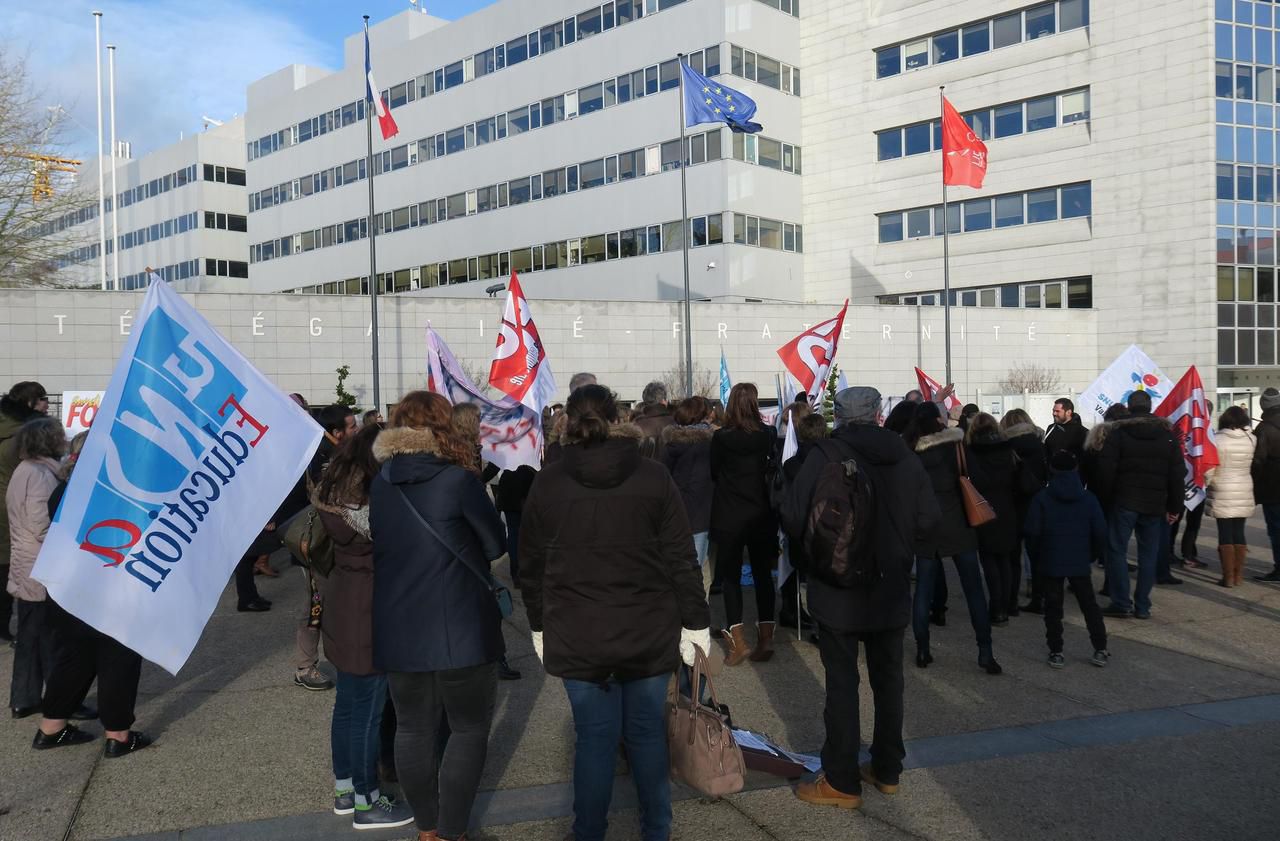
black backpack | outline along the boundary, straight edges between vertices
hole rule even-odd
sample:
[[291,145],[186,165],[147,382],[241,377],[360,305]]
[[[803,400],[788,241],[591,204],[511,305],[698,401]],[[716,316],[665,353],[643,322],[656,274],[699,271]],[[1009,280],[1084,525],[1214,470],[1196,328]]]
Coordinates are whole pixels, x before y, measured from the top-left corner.
[[879,495],[874,471],[853,452],[833,441],[824,440],[816,443],[828,460],[819,473],[804,530],[804,546],[808,556],[808,573],[825,583],[838,588],[870,588],[883,577],[877,561],[875,533],[879,516]]

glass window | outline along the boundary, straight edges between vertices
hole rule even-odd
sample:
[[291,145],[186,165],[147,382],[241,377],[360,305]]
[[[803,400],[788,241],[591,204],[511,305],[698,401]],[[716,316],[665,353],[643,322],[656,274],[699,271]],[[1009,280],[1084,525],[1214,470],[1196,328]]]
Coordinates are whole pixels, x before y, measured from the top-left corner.
[[662,144],[661,151],[661,171],[667,171],[672,170],[680,167],[681,159],[681,152],[679,139]]
[[691,220],[691,240],[690,247],[701,247],[708,245],[707,234],[707,217],[696,217]]
[[1050,35],[1055,34],[1055,3],[1047,3],[1026,10],[1026,32],[1027,40],[1032,40]]
[[1026,130],[1030,132],[1057,127],[1057,96],[1048,96],[1030,100],[1026,104]]
[[1064,125],[1089,119],[1088,91],[1076,91],[1063,94],[1061,98],[1061,121]]
[[631,75],[628,74],[617,77],[616,82],[616,93],[617,101],[620,105],[629,102],[632,98]]
[[998,48],[1020,43],[1022,39],[1022,16],[1019,11],[994,19],[992,23],[994,48]]
[[991,203],[989,199],[977,199],[964,202],[963,208],[964,224],[964,231],[986,230],[992,227]]
[[1232,200],[1235,198],[1234,191],[1234,177],[1232,164],[1217,164],[1217,198],[1221,200]]
[[1053,189],[1032,191],[1027,194],[1027,222],[1032,223],[1057,220],[1058,200],[1057,190]]
[[600,8],[596,7],[578,15],[577,20],[577,31],[579,39],[589,37],[596,34],[600,34],[603,30],[603,23]]
[[1062,296],[1062,285],[1059,283],[1051,283],[1045,285],[1044,292],[1044,306],[1047,308],[1062,308],[1063,301]]
[[[901,157],[903,153],[902,131],[897,129],[877,133],[878,145],[878,160],[884,160],[893,159]],[[735,153],[739,147],[738,140],[741,135],[734,132],[734,142]],[[735,157],[741,158],[736,153]]]
[[1269,167],[1260,167],[1257,169],[1256,192],[1256,201],[1267,203],[1271,203],[1275,201],[1275,193],[1274,189],[1275,183],[1274,170]]
[[[978,137],[983,140],[991,139],[992,133],[992,113],[989,109],[968,114],[962,118],[968,123]],[[936,144],[940,147],[941,143]]]
[[[953,202],[947,206],[948,232],[952,234],[960,233],[962,229],[962,209],[961,204],[957,202]],[[934,214],[933,228],[936,233],[941,233],[943,225],[943,210],[941,206],[933,208]]]
[[1086,26],[1088,22],[1088,0],[1059,0],[1059,26],[1061,31],[1065,31]]
[[1023,116],[1021,103],[1000,106],[995,109],[995,137],[999,138],[1021,134],[1023,130]]
[[581,163],[579,167],[579,176],[581,189],[587,189],[602,186],[605,182],[605,175],[604,158]]
[[[903,238],[903,218],[901,213],[889,213],[878,216],[879,228],[879,243],[900,242]],[[736,218],[741,219],[740,215]]]
[[906,212],[907,222],[907,237],[912,238],[926,237],[931,235],[931,209],[918,209]]
[[651,95],[658,92],[658,67],[655,66],[644,69],[644,87],[645,95]]
[[757,72],[756,81],[763,85],[776,89],[781,89],[781,66],[779,61],[760,55],[757,60]]
[[659,67],[659,89],[664,91],[678,87],[680,83],[680,74],[679,65],[676,59],[672,59],[662,63]]
[[775,169],[782,169],[781,146],[781,141],[758,137],[758,161],[759,165]]
[[[901,49],[899,45],[876,51],[877,77],[882,78],[895,75],[901,72]],[[739,55],[735,47],[733,58],[737,60]],[[735,73],[741,75],[739,71],[735,69]]]
[[583,238],[581,241],[581,262],[584,264],[603,262],[606,258],[606,244],[604,235],[596,235]]
[[595,84],[578,90],[578,112],[580,116],[604,109],[603,89],[601,84]]
[[682,225],[679,221],[665,223],[661,226],[662,234],[662,243],[664,251],[673,251],[683,249]]
[[932,60],[935,65],[960,58],[960,34],[957,30],[933,36],[932,41]]
[[506,56],[506,66],[509,67],[523,62],[528,58],[527,41],[527,37],[523,36],[507,42],[505,50]]
[[759,226],[759,243],[760,247],[776,250],[782,250],[783,243],[782,230],[782,222],[768,219],[760,219]]
[[931,139],[931,129],[929,124],[921,124],[905,128],[905,154],[910,155],[925,153],[930,151]]
[[462,126],[446,133],[446,137],[445,146],[447,154],[453,154],[461,151],[466,148],[465,139],[465,130]]
[[463,83],[464,79],[463,65],[462,61],[458,61],[444,67],[444,71],[445,89],[454,87]]
[[929,59],[929,42],[927,38],[904,44],[903,50],[906,68],[911,69],[927,66]]
[[1093,210],[1092,199],[1092,192],[1088,184],[1071,184],[1071,186],[1062,188],[1062,219],[1074,219],[1092,214]]
[[1242,201],[1252,201],[1254,197],[1253,182],[1254,171],[1253,167],[1245,166],[1241,166],[1237,168],[1237,198]]
[[1249,27],[1243,26],[1237,26],[1235,29],[1235,56],[1238,61],[1251,61],[1253,58],[1253,46],[1254,40],[1252,36],[1252,31]]
[[990,23],[985,21],[964,28],[962,32],[962,43],[964,57],[990,51]]
[[1040,308],[1041,304],[1041,287],[1037,285],[1023,287],[1024,302],[1024,306],[1028,308]]
[[1237,99],[1253,99],[1253,68],[1248,65],[1236,65],[1234,94]]
[[1068,308],[1092,308],[1091,279],[1076,279],[1067,282],[1068,294]]

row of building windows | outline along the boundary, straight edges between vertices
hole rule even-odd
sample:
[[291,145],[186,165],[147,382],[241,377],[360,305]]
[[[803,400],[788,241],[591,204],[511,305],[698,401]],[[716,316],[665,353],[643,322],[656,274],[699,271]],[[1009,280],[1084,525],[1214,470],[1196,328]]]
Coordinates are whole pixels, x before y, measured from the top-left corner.
[[1243,163],[1276,164],[1277,138],[1277,130],[1249,127],[1236,127],[1218,124],[1216,128],[1216,156],[1218,161],[1225,162],[1235,161]]
[[[1089,120],[1089,88],[1084,88],[968,112],[962,116],[978,137],[984,140],[1007,137],[1044,130]],[[885,160],[937,151],[942,149],[940,120],[935,120],[877,132],[878,160]]]
[[170,265],[121,277],[117,288],[125,290],[133,290],[144,289],[150,284],[150,274],[155,273],[168,282],[188,279],[200,276],[202,261],[197,258]]
[[1276,365],[1277,289],[1275,268],[1238,268],[1220,265],[1218,269],[1217,286],[1218,361],[1220,365]]
[[[1068,185],[950,203],[947,209],[949,233],[960,233],[1091,216],[1091,182]],[[884,243],[943,235],[942,206],[935,206],[878,214],[879,242]]]
[[[1276,239],[1276,229],[1272,227],[1254,227],[1218,227],[1216,238],[1217,259],[1219,263],[1233,263],[1249,266],[1275,266],[1277,262]],[[1274,220],[1269,220],[1270,224],[1274,225]]]
[[[384,99],[392,109],[474,80],[649,15],[683,3],[688,0],[617,0],[593,7],[575,16],[559,21],[395,85],[381,92]],[[364,119],[364,101],[358,100],[248,143],[248,160],[254,160]]]
[[731,55],[730,70],[731,74],[791,95],[800,96],[800,69],[774,59],[740,47],[731,45],[730,50]]
[[[1215,63],[1215,94],[1220,97],[1274,104],[1277,100],[1277,80],[1275,68],[1219,61]],[[1280,46],[1280,32],[1276,32],[1278,46]]]
[[[382,293],[392,293],[452,284],[508,278],[513,269],[521,274],[682,250],[684,226],[678,221],[669,222],[470,257],[402,269],[380,275]],[[777,224],[782,231],[782,223],[734,214],[714,214],[688,219],[689,248],[723,244],[726,223],[736,230],[741,217],[744,231],[754,218],[758,227],[762,223]],[[367,278],[352,278],[289,290],[295,293],[368,295]],[[785,223],[798,247],[802,239],[801,226]],[[787,241],[784,234],[777,239],[779,249]],[[776,247],[760,240],[759,247]]]
[[[1070,308],[1085,309],[1092,308],[1092,277],[1085,276],[1069,278],[958,289],[950,290],[951,306],[1019,308]],[[878,296],[878,303],[890,305],[925,306],[943,306],[944,294],[941,290]]]
[[1272,26],[1274,16],[1275,25],[1280,26],[1280,13],[1273,15],[1271,7],[1273,0],[1215,0],[1215,16],[1217,20],[1230,22],[1234,19],[1236,23],[1253,24],[1261,26]]
[[[399,208],[379,214],[377,222],[379,235],[442,222],[544,199],[679,168],[680,140],[676,139],[665,143],[547,171]],[[253,245],[250,249],[250,262],[260,262],[368,236],[359,227],[360,219],[343,223]],[[688,164],[693,165],[722,158],[721,129],[686,137]]]
[[992,18],[876,50],[875,54],[877,78],[889,77],[911,70],[939,64],[1071,30],[1086,27],[1089,21],[1088,0],[1054,0]]
[[[162,194],[196,181],[202,175],[205,181],[214,181],[241,186],[246,184],[244,169],[211,164],[193,164],[121,192],[116,198],[116,202],[109,196],[105,201],[105,208],[108,213],[113,212],[113,204],[117,202],[122,209],[142,201]],[[97,218],[98,207],[96,202],[65,214],[57,220],[53,220],[34,229],[32,233],[34,237],[46,237],[66,229],[80,225]]]
[[[194,211],[174,218],[119,235],[117,242],[121,251],[128,250],[152,242],[179,235],[199,228],[201,213]],[[247,216],[207,211],[203,214],[205,228],[247,232]],[[58,260],[59,268],[93,259],[98,256],[98,244],[81,248]],[[113,241],[107,240],[107,254],[113,253]]]
[[791,15],[798,18],[800,14],[799,8],[800,0],[756,0],[770,7]]
[[[1217,166],[1217,199],[1224,201],[1232,201],[1272,203],[1276,202],[1276,171],[1273,167],[1251,166],[1244,165],[1236,166],[1220,162]],[[1219,224],[1231,225],[1235,223],[1234,212],[1235,208],[1231,205],[1219,205]],[[1254,222],[1250,218],[1249,225]]]
[[[613,78],[429,137],[397,146],[374,157],[374,175],[396,170],[476,147],[644,97],[679,86],[679,64],[673,60]],[[253,212],[365,178],[365,159],[356,160],[249,194],[249,212]],[[720,74],[720,46],[714,46],[686,55],[685,60],[693,68],[708,75]]]

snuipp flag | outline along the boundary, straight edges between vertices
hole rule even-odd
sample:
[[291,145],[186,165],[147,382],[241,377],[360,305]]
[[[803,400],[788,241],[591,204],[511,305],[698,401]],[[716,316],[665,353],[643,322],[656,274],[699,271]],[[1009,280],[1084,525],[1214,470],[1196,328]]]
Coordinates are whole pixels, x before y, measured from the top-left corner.
[[188,659],[236,564],[305,469],[323,434],[309,415],[269,381],[166,283],[154,278],[146,294],[133,331],[120,358],[32,573],[62,608],[175,675]]
[[942,121],[941,126],[943,153],[943,177],[945,185],[960,185],[981,188],[986,174],[988,161],[987,148],[948,100],[944,97],[942,101]]
[[807,330],[785,345],[777,351],[786,368],[798,381],[802,390],[808,393],[811,403],[825,388],[830,369],[835,357],[848,304],[847,299],[838,315]]
[[444,396],[451,404],[472,403],[480,409],[480,435],[483,459],[503,469],[513,470],[522,465],[540,469],[543,439],[541,413],[505,396],[497,401],[491,400],[471,381],[442,338],[429,326],[427,341],[428,389]]
[[1193,365],[1153,412],[1157,416],[1167,418],[1180,439],[1184,460],[1186,464],[1185,505],[1188,510],[1193,510],[1205,500],[1206,472],[1220,464],[1209,409],[1198,372]]
[[366,101],[374,114],[366,114],[366,119],[370,116],[376,116],[383,139],[387,140],[398,134],[398,126],[390,113],[378,87],[372,72],[369,39],[368,22],[365,20],[364,33],[366,85]]
[[554,397],[556,386],[546,353],[514,269],[510,280],[503,318],[491,366],[489,384],[536,412],[540,412]]

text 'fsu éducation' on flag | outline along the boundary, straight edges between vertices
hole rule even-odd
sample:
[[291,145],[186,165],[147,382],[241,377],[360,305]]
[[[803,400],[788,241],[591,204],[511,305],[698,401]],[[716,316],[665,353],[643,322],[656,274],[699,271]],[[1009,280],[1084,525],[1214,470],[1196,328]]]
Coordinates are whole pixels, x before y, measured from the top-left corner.
[[263,375],[163,280],[153,279],[138,313],[137,325],[124,348],[32,572],[62,608],[175,675],[189,658],[237,563],[305,469],[324,432],[307,414]]

